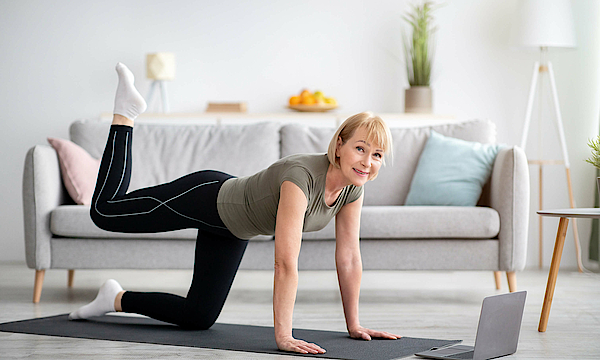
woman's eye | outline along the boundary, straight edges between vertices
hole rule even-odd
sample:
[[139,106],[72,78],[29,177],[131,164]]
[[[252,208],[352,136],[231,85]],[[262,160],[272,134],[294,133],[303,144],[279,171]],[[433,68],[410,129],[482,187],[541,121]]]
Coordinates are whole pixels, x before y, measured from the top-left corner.
[[382,158],[382,155],[379,153],[376,153],[373,155],[379,158]]
[[355,148],[359,151],[363,151],[365,150],[361,147],[359,146]]

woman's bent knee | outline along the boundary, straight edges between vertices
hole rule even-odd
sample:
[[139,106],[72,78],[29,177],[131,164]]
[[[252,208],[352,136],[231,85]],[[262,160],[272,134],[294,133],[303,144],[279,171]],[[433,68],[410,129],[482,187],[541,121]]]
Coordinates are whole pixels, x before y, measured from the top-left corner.
[[95,209],[94,205],[93,203],[90,209],[90,216],[94,224],[98,227],[103,230],[110,231],[119,231],[115,228],[113,220],[111,222],[111,218],[103,216]]
[[184,322],[181,326],[188,329],[199,330],[204,330],[208,329],[215,323],[217,318],[219,314],[215,314],[205,311],[201,311],[205,309],[195,309],[190,311],[188,307],[188,311],[184,311]]
[[206,330],[210,328],[215,323],[216,319],[209,319],[201,317],[191,317],[193,318],[188,318],[181,326],[187,329],[194,330]]

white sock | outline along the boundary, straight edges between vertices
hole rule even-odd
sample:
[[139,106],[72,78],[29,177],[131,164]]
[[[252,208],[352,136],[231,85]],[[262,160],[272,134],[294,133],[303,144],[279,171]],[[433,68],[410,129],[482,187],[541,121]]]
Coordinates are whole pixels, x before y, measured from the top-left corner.
[[116,66],[116,70],[119,78],[118,85],[115,98],[114,113],[115,114],[121,115],[131,120],[135,120],[135,118],[146,110],[147,105],[144,99],[134,86],[134,75],[125,65],[119,62]]
[[114,307],[115,299],[119,292],[123,291],[123,290],[119,283],[115,280],[109,278],[100,288],[98,294],[92,302],[80,308],[69,315],[69,320],[84,319],[96,316],[100,316],[110,312],[116,311]]

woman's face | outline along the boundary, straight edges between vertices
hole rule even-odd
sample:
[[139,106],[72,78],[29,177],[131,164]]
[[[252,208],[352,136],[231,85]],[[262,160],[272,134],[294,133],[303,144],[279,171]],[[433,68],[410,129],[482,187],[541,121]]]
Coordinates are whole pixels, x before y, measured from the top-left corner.
[[362,127],[357,129],[353,135],[346,143],[342,144],[342,140],[338,138],[336,154],[339,158],[340,168],[343,175],[347,178],[349,182],[356,186],[362,186],[370,179],[374,177],[378,172],[382,164],[384,152],[378,144],[372,144],[367,142],[367,133],[366,128]]

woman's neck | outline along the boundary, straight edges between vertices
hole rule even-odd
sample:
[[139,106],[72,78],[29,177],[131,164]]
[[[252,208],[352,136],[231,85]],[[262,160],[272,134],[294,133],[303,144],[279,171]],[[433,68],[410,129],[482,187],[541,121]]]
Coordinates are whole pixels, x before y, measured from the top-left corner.
[[330,163],[326,174],[325,193],[328,194],[338,194],[345,187],[351,184],[343,175],[341,169],[335,167]]

